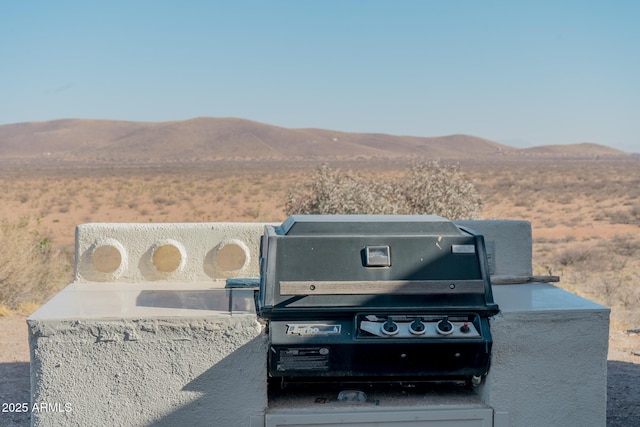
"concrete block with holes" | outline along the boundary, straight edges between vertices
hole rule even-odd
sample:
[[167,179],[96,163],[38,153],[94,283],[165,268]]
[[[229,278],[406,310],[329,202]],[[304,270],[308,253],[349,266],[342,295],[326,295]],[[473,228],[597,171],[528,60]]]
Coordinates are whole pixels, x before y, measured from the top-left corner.
[[255,416],[262,416],[266,407],[266,383],[254,380],[266,376],[266,337],[255,313],[253,290],[225,289],[226,278],[258,277],[258,250],[264,224],[242,223],[196,223],[192,224],[86,224],[76,227],[76,259],[74,281],[28,318],[31,353],[32,400],[37,410],[32,413],[32,424],[40,426],[76,425],[202,425],[247,426]]

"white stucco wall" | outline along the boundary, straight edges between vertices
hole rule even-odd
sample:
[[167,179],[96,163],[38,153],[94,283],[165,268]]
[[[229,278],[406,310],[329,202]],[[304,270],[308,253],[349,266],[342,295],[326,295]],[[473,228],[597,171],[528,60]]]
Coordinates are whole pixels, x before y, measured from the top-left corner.
[[91,321],[61,320],[56,322],[31,319],[29,323],[32,339],[32,394],[34,403],[57,403],[68,411],[32,413],[32,421],[35,426],[88,425],[94,426],[193,425],[248,426],[251,415],[261,415],[266,407],[266,384],[255,379],[265,377],[264,359],[266,341],[254,316],[244,315],[224,318],[195,318],[95,320]]
[[517,285],[494,286],[494,299],[500,305],[501,313],[491,319],[491,330],[493,341],[491,368],[480,390],[483,400],[498,412],[507,413],[512,427],[539,426],[604,426],[606,422],[606,406],[607,360],[609,321],[609,309],[543,282]]

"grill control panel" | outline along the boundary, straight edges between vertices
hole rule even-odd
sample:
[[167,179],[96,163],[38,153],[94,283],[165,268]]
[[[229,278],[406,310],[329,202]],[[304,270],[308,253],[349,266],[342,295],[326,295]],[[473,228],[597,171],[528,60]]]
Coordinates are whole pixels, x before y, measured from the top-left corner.
[[375,314],[357,314],[356,319],[357,330],[356,337],[361,338],[371,338],[375,337],[388,338],[449,338],[453,339],[460,338],[480,338],[481,334],[475,324],[475,315],[444,315],[422,314],[396,314],[383,316]]

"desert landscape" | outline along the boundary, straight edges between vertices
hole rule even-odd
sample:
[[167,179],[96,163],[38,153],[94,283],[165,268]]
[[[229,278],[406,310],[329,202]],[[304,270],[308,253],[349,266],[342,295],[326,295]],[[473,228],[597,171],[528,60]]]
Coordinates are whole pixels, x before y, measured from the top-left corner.
[[[100,121],[61,121],[0,126],[0,216],[6,240],[10,230],[22,229],[37,242],[48,260],[57,259],[59,276],[45,287],[13,291],[11,303],[0,301],[0,400],[29,401],[29,391],[26,316],[71,281],[75,225],[90,222],[280,222],[286,218],[285,205],[288,193],[310,179],[320,164],[354,172],[373,179],[391,181],[415,161],[439,159],[442,163],[455,163],[481,194],[483,205],[480,219],[517,219],[531,221],[534,241],[534,274],[560,276],[558,286],[611,308],[608,422],[609,427],[640,425],[640,227],[640,157],[594,144],[517,149],[467,135],[433,138],[399,137],[384,135],[349,134],[323,130],[289,130],[237,119],[198,119],[193,121],[146,124]],[[0,414],[0,425],[28,425],[28,419]],[[20,254],[5,253],[5,260]]]

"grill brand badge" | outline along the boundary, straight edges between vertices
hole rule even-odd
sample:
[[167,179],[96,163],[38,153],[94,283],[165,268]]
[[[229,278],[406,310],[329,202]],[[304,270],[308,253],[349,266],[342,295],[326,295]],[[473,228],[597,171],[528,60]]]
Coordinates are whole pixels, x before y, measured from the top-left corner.
[[287,335],[339,335],[341,332],[341,325],[337,324],[287,324]]
[[476,250],[475,245],[452,245],[451,248],[453,254],[475,254]]

